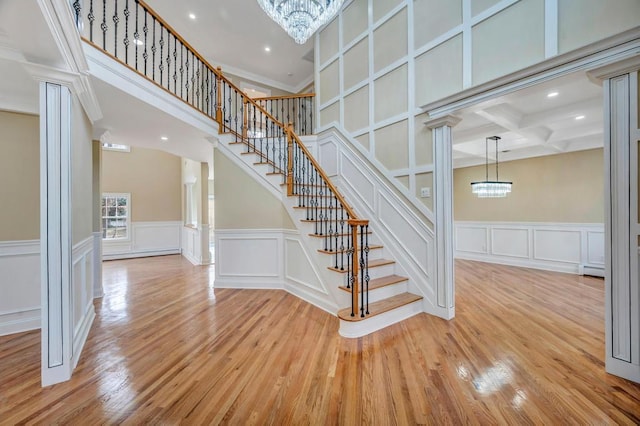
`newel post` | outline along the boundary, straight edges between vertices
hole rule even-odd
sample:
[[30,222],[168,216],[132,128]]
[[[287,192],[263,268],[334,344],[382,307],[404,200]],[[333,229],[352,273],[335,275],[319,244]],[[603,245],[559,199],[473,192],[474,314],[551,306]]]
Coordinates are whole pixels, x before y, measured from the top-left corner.
[[287,192],[288,196],[293,196],[293,169],[294,165],[293,150],[293,125],[294,124],[290,123],[286,126],[287,144],[288,153],[287,158]]

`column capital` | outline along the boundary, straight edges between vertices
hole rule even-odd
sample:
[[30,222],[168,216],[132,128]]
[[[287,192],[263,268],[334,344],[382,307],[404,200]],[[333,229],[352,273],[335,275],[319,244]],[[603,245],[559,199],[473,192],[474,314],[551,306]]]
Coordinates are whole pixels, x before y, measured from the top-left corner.
[[635,55],[615,62],[609,63],[605,65],[590,69],[587,72],[588,78],[594,83],[601,85],[604,80],[632,72],[640,69],[640,55]]
[[454,115],[447,115],[433,119],[430,119],[422,123],[431,129],[434,129],[445,126],[452,127],[456,126],[462,119]]

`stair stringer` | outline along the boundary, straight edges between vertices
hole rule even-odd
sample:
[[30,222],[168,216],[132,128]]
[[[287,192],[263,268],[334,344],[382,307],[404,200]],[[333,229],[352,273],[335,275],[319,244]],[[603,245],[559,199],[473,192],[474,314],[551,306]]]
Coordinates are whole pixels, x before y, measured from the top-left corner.
[[[372,167],[355,152],[339,129],[334,127],[318,135],[314,147],[319,163],[328,173],[357,212],[370,221],[370,226],[377,238],[396,262],[396,274],[409,277],[408,287],[409,291],[423,296],[422,307],[423,312],[447,319],[451,318],[450,310],[438,304],[435,236],[424,219],[420,218],[402,198],[398,196]],[[312,145],[311,137],[305,143]]]
[[[329,256],[319,253],[314,238],[307,235],[312,232],[309,225],[301,222],[296,211],[294,197],[288,197],[286,193],[286,187],[281,185],[283,179],[281,175],[266,175],[267,167],[253,165],[258,155],[241,155],[246,148],[245,144],[230,145],[236,138],[230,134],[221,134],[216,138],[215,145],[219,153],[224,155],[273,195],[280,200],[296,227],[296,230],[284,230],[282,238],[284,244],[282,265],[282,289],[336,316],[339,309],[347,305],[349,298],[348,294],[338,288],[340,284],[340,274],[327,269]],[[287,243],[297,242],[302,249],[302,253],[320,284],[321,288],[305,283],[289,274],[287,254]],[[240,283],[233,288],[242,288]]]

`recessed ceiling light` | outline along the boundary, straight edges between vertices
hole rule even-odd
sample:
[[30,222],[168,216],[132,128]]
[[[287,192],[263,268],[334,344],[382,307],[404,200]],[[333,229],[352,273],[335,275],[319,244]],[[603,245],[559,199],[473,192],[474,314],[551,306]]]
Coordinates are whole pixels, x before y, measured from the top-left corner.
[[195,20],[196,19],[196,15],[193,13],[189,13],[188,16],[191,20]]
[[160,140],[161,139],[163,141],[168,141],[168,137],[165,136],[161,136]]
[[272,49],[268,46],[267,46],[263,49],[267,52],[270,52],[271,50]]
[[558,96],[560,94],[557,92],[551,92],[547,94],[547,97],[550,98]]
[[139,46],[144,44],[144,42],[142,40],[138,39],[134,39],[134,44],[139,45]]
[[575,119],[576,120],[581,120],[585,118],[585,116],[583,115],[578,115],[580,116],[576,116]]

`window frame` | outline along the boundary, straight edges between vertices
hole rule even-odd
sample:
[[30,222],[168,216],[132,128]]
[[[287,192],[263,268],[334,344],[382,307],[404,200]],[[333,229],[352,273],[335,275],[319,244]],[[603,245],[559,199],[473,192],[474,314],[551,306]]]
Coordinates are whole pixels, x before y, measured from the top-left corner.
[[[101,223],[102,241],[107,242],[116,242],[131,241],[131,193],[114,193],[106,192],[101,194],[101,207],[100,205]],[[126,237],[112,238],[105,238],[106,233],[105,229],[102,225],[104,220],[108,220],[111,216],[107,215],[103,215],[103,207],[102,203],[105,198],[126,198],[127,202],[126,203]],[[118,218],[117,215],[112,218]]]

